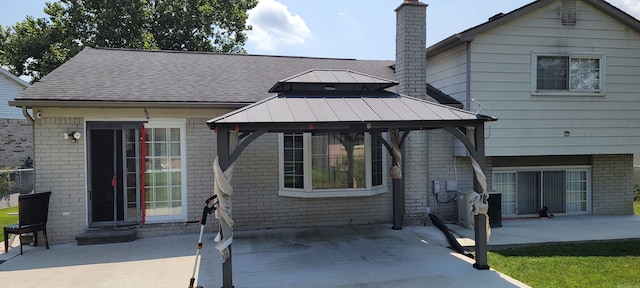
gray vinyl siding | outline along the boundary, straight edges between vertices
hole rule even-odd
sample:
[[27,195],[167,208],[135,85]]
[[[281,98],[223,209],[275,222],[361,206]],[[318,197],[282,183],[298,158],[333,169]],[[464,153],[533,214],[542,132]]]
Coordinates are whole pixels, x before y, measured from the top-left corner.
[[[562,26],[558,17],[560,3],[556,2],[503,25],[477,35],[471,43],[471,93],[470,97],[476,99],[492,109],[482,111],[501,120],[487,125],[486,156],[609,154],[639,153],[640,147],[640,34],[579,0],[577,26]],[[531,95],[532,52],[577,54],[584,53],[602,53],[604,57],[605,94],[587,96]],[[477,109],[477,103],[471,103],[471,110]],[[565,136],[565,131],[569,131],[569,136]]]
[[8,101],[11,101],[17,95],[22,92],[25,86],[19,84],[14,80],[0,73],[0,118],[9,119],[24,119],[21,109],[17,107],[13,107],[8,105]]
[[427,54],[427,82],[455,99],[463,103],[464,107],[468,107],[467,86],[467,52],[466,45],[460,45],[450,50],[432,57]]

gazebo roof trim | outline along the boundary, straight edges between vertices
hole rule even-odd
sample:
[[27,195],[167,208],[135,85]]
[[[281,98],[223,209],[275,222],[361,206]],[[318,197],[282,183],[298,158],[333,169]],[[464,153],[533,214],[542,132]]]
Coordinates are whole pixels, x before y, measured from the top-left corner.
[[425,100],[393,93],[383,90],[366,92],[345,92],[341,91],[313,92],[294,92],[282,93],[207,121],[210,128],[214,129],[220,125],[231,126],[237,126],[244,130],[247,127],[261,127],[267,130],[277,131],[292,130],[304,130],[310,127],[332,129],[341,129],[345,127],[356,127],[352,124],[361,123],[365,126],[357,125],[362,129],[382,129],[390,127],[413,129],[424,129],[439,128],[443,126],[465,126],[461,123],[493,121],[497,119]]

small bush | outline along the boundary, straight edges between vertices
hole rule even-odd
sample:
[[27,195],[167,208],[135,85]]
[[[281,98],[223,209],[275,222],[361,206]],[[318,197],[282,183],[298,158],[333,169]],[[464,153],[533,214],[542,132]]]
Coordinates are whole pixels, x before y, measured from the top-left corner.
[[635,184],[634,187],[634,201],[640,201],[640,186],[639,184]]
[[0,169],[0,195],[3,195],[12,193],[14,186],[15,188],[15,183],[9,179],[11,179],[11,173],[16,170],[9,167],[3,167],[1,168]]

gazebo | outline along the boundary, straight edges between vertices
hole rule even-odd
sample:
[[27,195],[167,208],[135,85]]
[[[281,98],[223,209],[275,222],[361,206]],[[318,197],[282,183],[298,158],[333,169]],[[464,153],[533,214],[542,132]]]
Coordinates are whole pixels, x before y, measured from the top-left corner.
[[[403,143],[411,131],[445,129],[462,142],[469,151],[474,169],[474,188],[481,195],[480,200],[484,207],[475,217],[475,268],[488,270],[487,259],[486,200],[488,196],[484,171],[485,166],[484,143],[484,123],[498,119],[425,100],[394,93],[387,89],[396,86],[397,82],[349,70],[311,70],[277,82],[268,92],[277,94],[261,101],[207,121],[207,125],[217,133],[217,155],[214,165],[214,192],[219,201],[216,214],[220,224],[216,247],[223,254],[223,288],[232,288],[231,246],[233,230],[231,210],[232,187],[230,181],[234,164],[245,148],[257,138],[266,133],[277,133],[366,132],[377,138],[392,156],[391,176],[393,180],[393,229],[402,229],[401,174]],[[382,134],[388,133],[388,140]]]

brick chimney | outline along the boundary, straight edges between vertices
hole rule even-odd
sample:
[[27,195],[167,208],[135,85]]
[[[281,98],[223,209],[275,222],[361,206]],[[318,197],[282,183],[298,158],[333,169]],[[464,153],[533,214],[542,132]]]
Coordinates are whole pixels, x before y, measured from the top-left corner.
[[426,9],[428,5],[417,0],[405,0],[399,7],[395,9],[396,15],[396,64],[395,68],[396,78],[399,83],[397,93],[412,96],[426,100],[426,92],[427,88],[426,79]]

